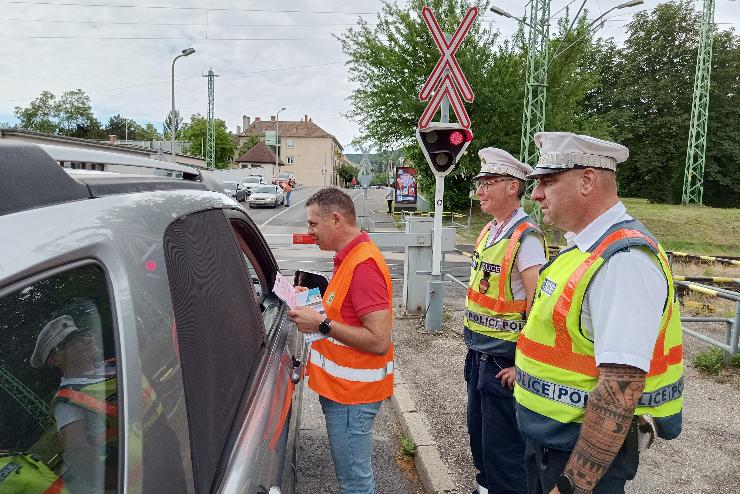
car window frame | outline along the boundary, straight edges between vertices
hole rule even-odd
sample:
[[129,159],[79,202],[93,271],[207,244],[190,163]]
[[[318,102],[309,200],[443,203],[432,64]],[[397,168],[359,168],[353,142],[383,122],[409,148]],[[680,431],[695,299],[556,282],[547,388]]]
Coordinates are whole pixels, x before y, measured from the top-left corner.
[[119,402],[125,405],[119,408],[118,417],[118,460],[116,476],[117,492],[125,492],[126,486],[124,482],[128,475],[127,450],[128,452],[127,435],[128,431],[126,414],[127,402],[127,396],[124,384],[127,379],[123,362],[126,358],[121,342],[121,333],[118,321],[118,307],[112,273],[100,259],[86,257],[79,259],[71,260],[55,266],[41,268],[17,279],[11,279],[6,286],[0,286],[0,300],[8,295],[25,289],[35,284],[45,280],[71,271],[89,266],[95,266],[100,270],[104,278],[110,306],[111,327],[114,349],[116,357],[116,370],[117,380],[116,391]]

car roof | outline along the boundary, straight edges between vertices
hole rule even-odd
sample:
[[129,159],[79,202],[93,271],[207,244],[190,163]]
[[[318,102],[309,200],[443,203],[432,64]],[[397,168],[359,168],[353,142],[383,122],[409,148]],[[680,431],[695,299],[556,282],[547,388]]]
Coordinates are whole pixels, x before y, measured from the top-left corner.
[[[84,150],[59,146],[37,145],[3,140],[0,147],[0,216],[35,208],[68,202],[92,199],[108,195],[161,190],[189,189],[222,191],[221,186],[192,168],[163,162],[113,153]],[[182,174],[182,179],[171,178],[152,175],[123,174],[64,169],[56,160],[111,163],[148,168],[165,169]]]

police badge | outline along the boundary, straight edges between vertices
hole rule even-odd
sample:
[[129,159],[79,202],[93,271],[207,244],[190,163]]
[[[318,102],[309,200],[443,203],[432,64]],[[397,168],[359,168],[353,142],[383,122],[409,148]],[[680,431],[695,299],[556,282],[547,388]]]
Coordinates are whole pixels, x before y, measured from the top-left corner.
[[479,291],[480,293],[485,294],[489,288],[490,284],[490,283],[487,278],[488,277],[482,277],[479,283]]

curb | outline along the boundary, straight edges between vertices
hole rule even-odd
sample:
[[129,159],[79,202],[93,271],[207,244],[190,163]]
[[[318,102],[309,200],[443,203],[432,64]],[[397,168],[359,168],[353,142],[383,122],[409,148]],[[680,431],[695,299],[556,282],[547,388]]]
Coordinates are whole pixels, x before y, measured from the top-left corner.
[[398,416],[403,433],[416,444],[415,465],[423,484],[426,494],[451,494],[457,492],[454,482],[441,458],[436,444],[427,429],[406,385],[397,368],[394,368],[394,393],[391,400]]

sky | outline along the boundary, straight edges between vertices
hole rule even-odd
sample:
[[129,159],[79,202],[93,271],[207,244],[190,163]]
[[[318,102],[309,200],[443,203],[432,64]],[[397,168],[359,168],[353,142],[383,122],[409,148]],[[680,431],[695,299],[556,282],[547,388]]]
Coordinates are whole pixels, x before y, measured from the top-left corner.
[[[83,89],[90,97],[95,115],[104,125],[111,115],[120,114],[141,123],[152,122],[159,128],[171,107],[171,62],[184,48],[193,47],[197,53],[177,60],[175,68],[176,108],[187,121],[193,113],[207,114],[207,81],[204,76],[211,67],[218,76],[215,81],[215,114],[235,133],[243,115],[268,119],[284,106],[279,120],[300,120],[306,115],[337,138],[347,152],[357,152],[349,143],[361,134],[361,127],[344,115],[351,109],[348,98],[355,86],[348,81],[346,58],[333,34],[343,33],[361,17],[373,24],[382,4],[380,0],[113,0],[0,0],[0,36],[2,68],[0,72],[0,123],[16,123],[14,107],[25,107],[45,89],[59,96],[66,90]],[[612,12],[598,35],[622,42],[626,25],[635,11],[652,9],[660,1],[646,0],[642,6]],[[722,29],[740,29],[740,0],[716,0],[715,20]],[[478,18],[509,38],[517,28],[517,22],[486,11]],[[622,1],[618,0],[587,0],[586,6],[592,19]],[[524,16],[524,0],[498,0],[493,3],[515,16]],[[551,12],[554,19],[562,15],[564,7],[578,8],[582,0],[552,0]],[[701,0],[695,0],[696,8],[701,9]]]

